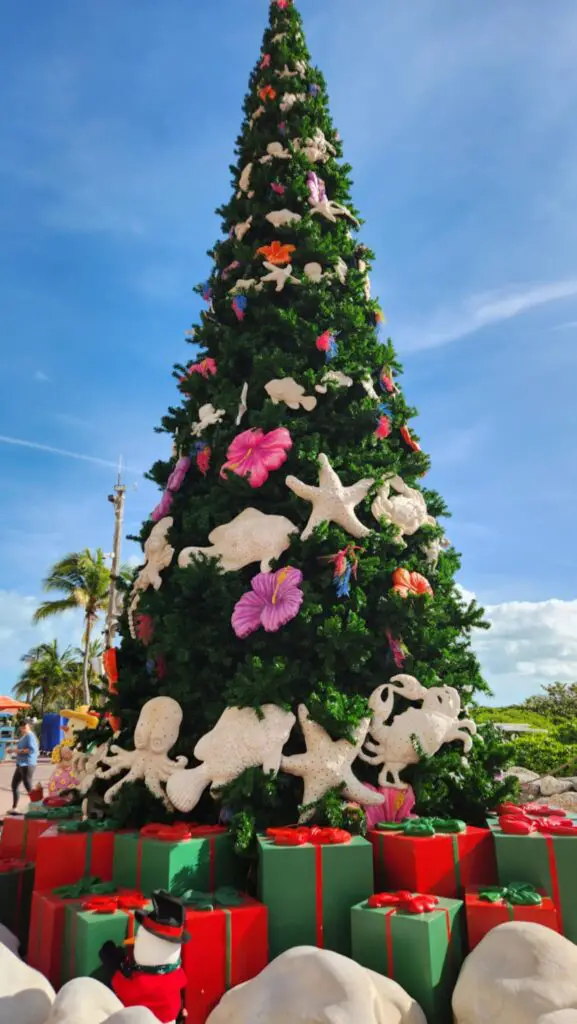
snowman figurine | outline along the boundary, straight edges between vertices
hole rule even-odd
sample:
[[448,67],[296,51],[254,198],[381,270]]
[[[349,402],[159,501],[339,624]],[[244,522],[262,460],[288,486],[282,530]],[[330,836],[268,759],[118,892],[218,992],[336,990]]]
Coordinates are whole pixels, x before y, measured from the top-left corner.
[[125,1007],[143,1006],[148,1008],[162,1024],[178,1024],[186,1019],[185,1002],[187,979],[181,965],[181,946],[190,940],[184,929],[185,919],[185,910],[182,904],[163,890],[152,893],[153,911],[136,911],[135,916],[140,926],[137,931],[132,954],[127,956],[125,949],[118,947],[112,942],[107,942],[100,951],[100,957],[104,965],[112,971],[111,987]]

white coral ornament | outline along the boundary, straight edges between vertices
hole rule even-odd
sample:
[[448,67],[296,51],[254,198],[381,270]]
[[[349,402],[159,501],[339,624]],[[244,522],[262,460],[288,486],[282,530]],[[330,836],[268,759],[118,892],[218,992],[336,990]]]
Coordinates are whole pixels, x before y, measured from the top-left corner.
[[208,538],[212,548],[191,547],[184,549],[179,554],[178,563],[181,568],[186,568],[193,560],[202,556],[219,559],[220,568],[225,572],[237,571],[254,562],[260,562],[260,571],[266,573],[271,571],[271,562],[279,558],[284,551],[288,549],[291,535],[298,532],[298,528],[285,517],[265,514],[253,508],[247,508],[228,523],[213,530]]
[[314,805],[330,790],[344,785],[343,794],[348,800],[356,801],[364,806],[376,806],[384,801],[383,795],[364,786],[353,774],[352,764],[359,754],[366,736],[370,719],[363,719],[354,732],[354,744],[345,739],[334,741],[321,725],[311,720],[307,707],[301,704],[298,711],[299,722],[303,732],[307,748],[305,753],[283,757],[281,763],[281,771],[302,778],[304,782],[303,807],[300,822],[308,821],[314,813]]
[[204,790],[210,785],[216,796],[219,789],[233,781],[247,768],[261,766],[265,773],[277,773],[280,766],[283,748],[296,721],[295,715],[269,703],[258,709],[232,707],[225,710],[213,729],[199,740],[194,750],[194,756],[203,763],[198,767],[172,774],[167,787],[168,796],[176,808],[182,812],[191,812],[199,801]]
[[[421,492],[408,486],[400,477],[396,476],[386,481],[380,489],[372,505],[372,515],[378,520],[384,519],[393,524],[397,529],[399,534],[398,541],[401,546],[405,547],[403,536],[412,536],[424,525],[436,526],[436,520],[428,514],[425,500]],[[396,495],[390,496],[391,489],[395,491]]]
[[302,216],[287,209],[285,209],[278,211],[272,211],[266,215],[265,219],[276,228],[288,226],[294,223],[298,223],[302,220]]
[[191,431],[192,435],[197,437],[201,435],[208,427],[216,425],[220,423],[225,414],[225,410],[216,410],[213,405],[210,403],[200,407],[198,414],[200,420],[192,426]]
[[[370,739],[366,741],[364,750],[360,754],[361,759],[371,764],[383,766],[379,775],[379,787],[407,788],[407,784],[401,781],[400,774],[407,766],[419,763],[421,750],[425,757],[432,757],[446,743],[457,741],[463,744],[464,754],[471,750],[477,727],[473,720],[459,718],[461,711],[461,700],[457,690],[449,686],[425,688],[413,676],[399,675],[374,691],[369,700],[369,705],[373,713],[369,730]],[[396,717],[388,724],[393,712],[395,693],[410,701],[422,701],[421,708],[410,708]],[[387,697],[383,700],[384,691]]]
[[134,733],[134,751],[127,751],[115,744],[111,746],[110,753],[103,756],[100,761],[108,767],[96,769],[95,777],[108,780],[127,770],[128,774],[108,789],[104,798],[106,803],[111,803],[115,795],[124,785],[142,779],[152,794],[164,803],[168,810],[173,810],[172,805],[162,787],[174,772],[187,766],[188,758],[180,756],[174,761],[167,756],[177,742],[183,715],[180,705],[170,697],[156,697],[144,704],[139,716]]
[[306,395],[304,387],[300,385],[292,378],[285,378],[270,380],[265,386],[265,390],[275,405],[283,402],[291,409],[296,410],[301,407],[307,411],[311,411],[317,406],[317,400],[314,396]]
[[134,614],[140,601],[141,593],[152,587],[155,591],[159,590],[162,584],[161,571],[170,565],[175,549],[168,544],[167,534],[174,522],[173,517],[165,517],[154,526],[144,546],[145,564],[138,574],[132,588],[128,609],[128,616],[130,633],[134,640],[136,633],[134,619]]

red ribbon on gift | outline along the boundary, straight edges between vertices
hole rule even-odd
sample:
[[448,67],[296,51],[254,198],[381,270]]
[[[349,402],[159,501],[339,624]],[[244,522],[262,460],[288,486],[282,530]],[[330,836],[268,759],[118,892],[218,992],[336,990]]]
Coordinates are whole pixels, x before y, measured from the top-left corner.
[[548,817],[536,820],[522,815],[506,815],[499,818],[499,825],[503,833],[513,835],[529,835],[535,833],[546,835],[558,835],[577,834],[577,825],[571,820],[567,818],[556,818]]
[[437,896],[426,894],[414,894],[409,891],[399,891],[395,892],[375,894],[368,899],[368,905],[370,909],[389,907],[405,913],[418,915],[439,909],[439,900]]
[[543,804],[531,803],[523,805],[518,805],[510,803],[506,803],[497,807],[497,812],[499,816],[509,816],[513,815],[520,816],[566,818],[567,816],[564,810],[548,806]]
[[306,827],[293,827],[289,826],[282,828],[273,828],[267,829],[266,835],[275,841],[275,846],[301,846],[309,844],[316,846],[331,845],[339,845],[349,843],[352,837],[350,833],[342,829],[334,828]]
[[83,911],[91,912],[97,914],[111,914],[120,911],[128,911],[142,909],[147,905],[148,901],[145,896],[137,891],[128,891],[123,893],[110,895],[95,895],[82,902],[81,907]]
[[161,841],[172,842],[176,842],[213,835],[226,833],[227,829],[223,826],[215,825],[200,825],[181,822],[177,822],[172,824],[167,824],[151,823],[143,827],[140,831],[141,837],[148,838],[153,838]]

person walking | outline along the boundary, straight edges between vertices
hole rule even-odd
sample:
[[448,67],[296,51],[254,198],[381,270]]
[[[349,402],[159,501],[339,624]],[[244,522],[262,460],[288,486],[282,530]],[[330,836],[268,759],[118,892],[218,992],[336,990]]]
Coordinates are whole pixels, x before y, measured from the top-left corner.
[[11,813],[16,815],[20,792],[21,783],[29,794],[32,788],[32,781],[38,758],[39,746],[38,740],[28,719],[21,724],[21,735],[18,741],[16,751],[16,768],[12,779],[13,805]]

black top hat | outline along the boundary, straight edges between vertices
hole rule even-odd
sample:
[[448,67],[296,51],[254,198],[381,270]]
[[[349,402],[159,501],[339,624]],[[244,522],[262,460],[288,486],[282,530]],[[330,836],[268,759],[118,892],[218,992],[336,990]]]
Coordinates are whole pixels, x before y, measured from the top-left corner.
[[174,944],[183,944],[189,941],[190,937],[184,930],[185,920],[185,909],[182,903],[163,890],[152,892],[153,910],[149,912],[143,911],[136,911],[135,916],[140,925],[158,937]]

